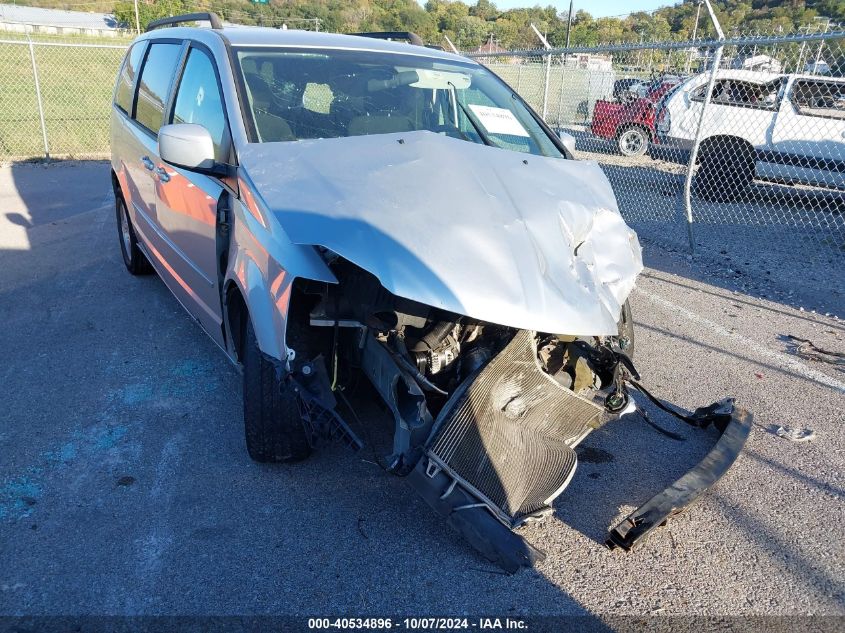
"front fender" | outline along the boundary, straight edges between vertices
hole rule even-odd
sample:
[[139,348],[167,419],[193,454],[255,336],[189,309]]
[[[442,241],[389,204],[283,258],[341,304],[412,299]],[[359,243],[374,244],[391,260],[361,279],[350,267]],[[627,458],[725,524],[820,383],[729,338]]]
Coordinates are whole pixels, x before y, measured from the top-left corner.
[[[301,278],[337,284],[337,279],[313,251],[313,247],[292,244],[273,217],[263,213],[261,208],[249,210],[241,200],[236,200],[233,206],[231,240],[224,288],[234,283],[242,294],[256,337],[258,345],[263,353],[280,360],[287,358],[285,335],[290,300],[294,279]],[[248,191],[249,183],[242,180],[241,188]],[[256,198],[248,198],[251,204]]]
[[236,286],[244,299],[249,317],[252,323],[258,345],[262,352],[274,358],[281,359],[285,357],[284,340],[284,317],[288,312],[285,304],[283,315],[278,315],[269,285],[265,282],[265,274],[257,262],[246,252],[240,251],[236,256],[226,279],[227,289],[232,283]]

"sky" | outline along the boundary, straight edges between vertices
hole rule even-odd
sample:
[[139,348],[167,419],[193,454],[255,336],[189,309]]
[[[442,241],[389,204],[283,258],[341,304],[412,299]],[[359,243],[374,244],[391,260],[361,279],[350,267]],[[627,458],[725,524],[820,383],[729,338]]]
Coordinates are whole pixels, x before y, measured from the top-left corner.
[[[660,7],[676,4],[681,0],[574,0],[573,9],[576,13],[580,9],[586,10],[595,17],[601,17],[623,15],[638,11],[651,11]],[[552,4],[560,11],[568,10],[570,0],[492,0],[498,9],[506,9],[538,5],[545,7]],[[473,0],[463,0],[469,4],[474,4]]]

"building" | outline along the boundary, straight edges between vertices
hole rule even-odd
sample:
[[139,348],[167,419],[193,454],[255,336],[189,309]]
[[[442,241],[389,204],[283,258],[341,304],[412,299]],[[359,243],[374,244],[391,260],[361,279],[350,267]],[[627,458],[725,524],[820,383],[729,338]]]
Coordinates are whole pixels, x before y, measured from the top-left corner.
[[41,34],[60,35],[84,35],[106,37],[113,37],[124,34],[126,30],[119,26],[113,14],[82,12],[4,4],[0,4],[0,31]]

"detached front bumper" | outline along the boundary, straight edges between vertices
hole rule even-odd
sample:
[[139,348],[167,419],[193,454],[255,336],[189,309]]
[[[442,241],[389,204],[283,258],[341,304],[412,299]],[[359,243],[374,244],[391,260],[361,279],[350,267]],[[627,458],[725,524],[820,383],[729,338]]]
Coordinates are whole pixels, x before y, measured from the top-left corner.
[[[536,350],[529,332],[521,332],[491,363],[453,395],[436,420],[431,440],[407,480],[413,488],[484,556],[510,573],[543,559],[544,554],[512,530],[522,524],[552,514],[552,503],[570,481],[577,465],[575,447],[593,429],[616,417],[601,415],[600,408],[557,385],[536,365]],[[670,413],[699,429],[712,425],[723,431],[715,446],[698,465],[630,515],[609,533],[606,546],[629,550],[673,516],[684,510],[725,474],[737,458],[749,435],[753,416],[744,410],[734,408],[732,399],[723,400],[687,415],[660,402],[633,379],[630,384]]]
[[737,409],[732,415],[720,438],[714,447],[700,463],[663,491],[653,497],[610,531],[606,544],[611,549],[620,548],[631,550],[640,543],[656,528],[665,524],[669,518],[678,514],[698,499],[701,495],[721,478],[733,464],[747,441],[753,421],[753,416],[743,409]]

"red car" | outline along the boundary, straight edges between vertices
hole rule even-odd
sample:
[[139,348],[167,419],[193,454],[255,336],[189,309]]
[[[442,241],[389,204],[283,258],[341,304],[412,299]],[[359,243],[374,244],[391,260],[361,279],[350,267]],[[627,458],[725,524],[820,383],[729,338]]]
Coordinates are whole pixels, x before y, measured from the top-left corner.
[[603,100],[597,101],[594,109],[591,130],[594,135],[603,138],[615,140],[620,153],[627,156],[640,156],[646,153],[649,143],[656,141],[655,120],[656,110],[655,105],[666,93],[680,83],[680,77],[665,77],[654,80],[640,91],[629,93],[630,98],[621,102],[614,102]]

